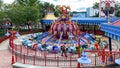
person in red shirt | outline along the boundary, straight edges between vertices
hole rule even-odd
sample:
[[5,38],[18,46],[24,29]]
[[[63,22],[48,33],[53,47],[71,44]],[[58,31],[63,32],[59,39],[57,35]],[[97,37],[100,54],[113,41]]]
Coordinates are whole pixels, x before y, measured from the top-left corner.
[[97,50],[99,49],[99,45],[100,44],[96,43],[94,45]]
[[62,45],[61,48],[62,52],[61,55],[62,57],[64,53],[65,57],[67,57],[66,50],[66,49],[65,45]]

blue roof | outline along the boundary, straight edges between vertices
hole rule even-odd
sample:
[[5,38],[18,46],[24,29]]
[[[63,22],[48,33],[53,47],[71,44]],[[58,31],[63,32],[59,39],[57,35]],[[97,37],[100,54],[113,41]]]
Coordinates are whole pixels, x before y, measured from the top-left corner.
[[114,23],[116,22],[114,22],[110,24],[104,23],[101,24],[101,30],[105,32],[105,35],[114,39],[120,41],[120,26],[114,25],[112,24]]
[[[90,18],[84,18],[72,17],[71,20],[73,21],[77,21],[79,25],[80,24],[86,24],[99,25],[102,23],[106,23],[107,21],[107,19],[105,18],[92,17]],[[52,24],[52,21],[54,20],[42,20],[40,21],[44,24]],[[113,22],[119,19],[120,19],[120,17],[111,17],[110,20],[110,22]]]
[[[93,17],[95,18],[91,17],[93,18],[76,18],[74,17],[70,19],[73,21],[77,21],[79,25],[80,24],[94,24],[92,25],[97,24],[106,23],[107,21],[107,19],[105,18],[101,18],[95,17],[97,18]],[[120,19],[120,18],[116,17],[112,17],[111,19],[110,17],[110,22],[113,22],[119,19]]]
[[41,20],[41,23],[50,25],[51,23],[52,25],[52,21],[54,20]]

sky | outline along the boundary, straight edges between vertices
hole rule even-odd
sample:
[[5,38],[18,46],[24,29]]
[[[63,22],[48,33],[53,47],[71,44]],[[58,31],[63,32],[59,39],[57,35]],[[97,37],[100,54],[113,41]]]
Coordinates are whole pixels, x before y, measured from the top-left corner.
[[[42,2],[46,2],[53,3],[55,5],[61,5],[62,6],[63,5],[70,6],[72,12],[73,11],[85,11],[86,8],[91,7],[92,7],[95,2],[99,2],[99,0],[39,0]],[[5,4],[6,3],[9,4],[13,2],[15,0],[3,0]],[[120,0],[115,0],[118,1],[120,2]]]

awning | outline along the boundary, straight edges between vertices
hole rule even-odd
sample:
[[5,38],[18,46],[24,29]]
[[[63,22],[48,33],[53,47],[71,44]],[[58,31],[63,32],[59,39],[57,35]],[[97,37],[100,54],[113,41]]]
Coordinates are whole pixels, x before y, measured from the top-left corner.
[[[96,25],[100,25],[102,23],[106,23],[107,21],[107,19],[105,18],[97,18],[99,17],[95,18],[74,18],[74,17],[70,19],[73,21],[79,22],[77,23],[79,24],[83,24]],[[118,17],[112,17],[111,19],[110,17],[110,22],[113,22],[119,19]]]
[[101,24],[101,30],[104,31],[106,36],[111,37],[111,38],[116,40],[119,41],[120,41],[120,19],[110,24],[104,23]]
[[[86,25],[88,24],[88,25],[100,25],[101,23],[107,23],[107,19],[106,18],[75,18],[73,17],[71,18],[71,20],[77,22],[78,24],[85,24]],[[47,18],[46,20],[45,18],[43,20],[40,21],[44,24],[51,25],[53,20],[54,21],[55,19],[49,19]],[[112,17],[112,18],[110,18],[110,22],[113,22],[117,20],[120,19],[120,18],[117,17]],[[57,20],[57,19],[56,20]]]

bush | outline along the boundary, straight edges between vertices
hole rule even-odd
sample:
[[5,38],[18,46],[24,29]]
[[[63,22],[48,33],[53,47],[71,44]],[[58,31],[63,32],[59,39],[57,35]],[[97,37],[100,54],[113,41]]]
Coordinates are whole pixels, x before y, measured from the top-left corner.
[[0,37],[5,35],[5,30],[4,29],[0,29]]

